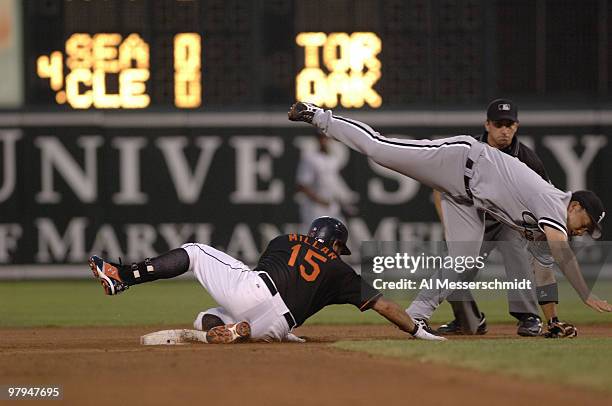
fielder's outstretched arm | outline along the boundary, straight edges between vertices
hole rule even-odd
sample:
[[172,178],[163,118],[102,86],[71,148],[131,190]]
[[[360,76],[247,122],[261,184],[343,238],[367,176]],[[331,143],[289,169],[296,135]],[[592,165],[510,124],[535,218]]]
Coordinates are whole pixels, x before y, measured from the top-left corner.
[[556,262],[559,266],[561,270],[580,297],[585,303],[588,306],[599,312],[608,312],[612,311],[612,305],[605,300],[601,300],[591,293],[581,273],[580,268],[573,251],[569,245],[566,235],[562,231],[545,226],[544,229],[551,252]]

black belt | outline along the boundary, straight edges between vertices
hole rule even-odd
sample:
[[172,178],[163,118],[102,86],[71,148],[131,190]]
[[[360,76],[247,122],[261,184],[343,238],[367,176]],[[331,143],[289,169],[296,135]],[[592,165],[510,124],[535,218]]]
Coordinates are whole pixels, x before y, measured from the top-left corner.
[[[468,197],[472,200],[473,200],[473,196],[470,187],[470,179],[471,178],[466,175],[464,175],[464,183],[466,192]],[[474,162],[471,158],[467,158],[465,167],[469,170],[471,170],[473,166]]]
[[[258,276],[262,279],[272,295],[275,296],[278,292],[274,284],[270,278],[266,273],[258,273]],[[288,324],[290,330],[294,328],[297,324],[291,313],[292,312],[287,311],[283,316]]]

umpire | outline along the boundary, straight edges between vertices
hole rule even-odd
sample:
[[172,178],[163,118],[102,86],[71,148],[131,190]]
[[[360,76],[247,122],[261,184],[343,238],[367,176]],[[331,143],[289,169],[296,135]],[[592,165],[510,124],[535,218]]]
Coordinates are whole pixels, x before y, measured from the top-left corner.
[[[484,133],[476,139],[509,155],[517,158],[550,183],[548,175],[542,162],[535,152],[518,140],[516,133],[519,127],[518,109],[515,103],[507,99],[495,99],[488,106]],[[527,250],[527,244],[515,231],[486,215],[484,239],[480,254],[486,256],[494,249],[498,250],[502,256],[508,279],[527,279],[533,281],[532,256]],[[518,319],[517,334],[523,336],[538,336],[542,331],[542,323],[538,313],[536,293],[532,290],[508,291],[509,313]],[[442,334],[464,334],[465,319],[474,317],[479,320],[477,334],[485,334],[487,330],[485,316],[479,309],[470,291],[456,291],[447,298],[453,309],[455,319],[439,328],[438,332]],[[553,273],[551,282],[549,273],[553,270],[534,263],[533,267],[540,273],[547,273],[546,278],[537,277],[536,281],[546,279],[551,283],[538,288],[538,297],[544,297],[540,302],[547,316],[551,316],[549,321],[556,317],[556,284]],[[445,198],[438,192],[434,190],[434,199],[438,214],[442,220],[441,203],[440,199]]]

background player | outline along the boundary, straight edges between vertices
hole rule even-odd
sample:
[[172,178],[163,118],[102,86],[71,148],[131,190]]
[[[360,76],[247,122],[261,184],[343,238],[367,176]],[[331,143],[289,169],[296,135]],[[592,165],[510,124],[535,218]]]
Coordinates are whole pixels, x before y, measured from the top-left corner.
[[124,265],[107,262],[96,256],[91,257],[89,265],[95,277],[99,279],[107,294],[112,295],[119,293],[136,284],[175,277],[189,270],[193,271],[198,280],[220,307],[200,314],[194,325],[207,331],[206,339],[210,343],[228,343],[241,339],[251,338],[266,341],[285,341],[293,328],[302,325],[306,319],[328,305],[351,303],[363,311],[371,308],[403,330],[418,338],[429,340],[444,340],[417,324],[394,302],[383,298],[382,294],[364,282],[351,267],[341,260],[340,255],[351,255],[347,245],[348,231],[342,222],[332,217],[321,217],[312,222],[308,235],[294,234],[282,235],[272,240],[260,258],[256,268],[252,271],[241,262],[224,253],[204,244],[190,243],[154,258],[129,265]]
[[316,149],[302,152],[297,168],[296,179],[300,212],[300,218],[303,232],[307,231],[309,226],[314,219],[323,216],[329,216],[342,219],[342,210],[351,215],[356,214],[356,209],[352,204],[354,197],[337,178],[340,164],[338,157],[331,150],[329,138],[317,130],[317,138],[318,144]]
[[[537,272],[535,283],[537,294],[530,290],[516,290],[508,291],[509,307],[510,314],[518,319],[517,335],[526,336],[538,336],[542,329],[541,319],[538,315],[537,299],[547,320],[547,337],[575,336],[577,330],[570,324],[559,321],[557,316],[558,290],[551,261],[547,258],[538,260],[528,252],[526,242],[517,232],[486,215],[484,239],[481,255],[487,255],[496,247],[502,256],[508,280],[533,279],[533,273]],[[507,99],[495,99],[488,105],[484,133],[477,139],[509,155],[517,158],[545,180],[550,182],[543,163],[535,153],[518,139],[517,132],[519,125],[517,104]],[[461,321],[468,317],[476,318],[479,325],[476,334],[485,334],[487,330],[485,316],[479,309],[469,290],[463,290],[452,293],[448,300],[452,307],[455,319],[441,326],[437,331],[442,334],[463,334],[465,329]],[[434,190],[434,199],[439,217],[443,220],[441,206],[442,195]]]
[[[589,233],[595,238],[601,237],[601,223],[605,215],[603,205],[597,196],[590,191],[562,192],[547,182],[521,162],[469,136],[458,136],[434,140],[407,140],[384,138],[365,123],[338,116],[309,103],[297,102],[288,111],[289,120],[311,123],[326,134],[373,159],[377,163],[410,177],[432,188],[446,193],[449,198],[444,200],[442,206],[449,257],[477,258],[481,247],[484,229],[484,212],[523,234],[525,239],[547,241],[555,261],[586,305],[599,312],[612,311],[612,306],[591,293],[582,275],[574,253],[568,243],[569,236]],[[421,291],[408,310],[415,321],[425,325],[433,312],[453,290],[447,289]],[[460,273],[451,271],[445,275],[451,283],[460,279]],[[474,333],[477,328],[476,324],[468,326]]]

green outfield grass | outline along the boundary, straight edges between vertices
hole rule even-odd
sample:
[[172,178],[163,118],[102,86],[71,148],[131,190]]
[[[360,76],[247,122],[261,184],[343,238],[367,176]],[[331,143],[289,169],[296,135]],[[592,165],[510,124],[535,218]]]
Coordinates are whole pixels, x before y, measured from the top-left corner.
[[46,281],[0,282],[0,326],[73,326],[173,324],[191,323],[200,310],[214,306],[214,302],[197,282],[190,281],[163,281],[132,287],[128,291],[116,296],[108,296],[104,294],[100,284],[93,280],[71,281],[55,281]]
[[[215,305],[204,289],[194,280],[162,281],[134,287],[120,295],[112,297],[104,295],[99,284],[93,280],[71,281],[55,280],[51,281],[0,281],[0,327],[19,326],[79,326],[104,325],[190,324],[199,311]],[[327,307],[309,320],[306,324],[382,324],[388,322],[372,311],[361,312],[349,305]],[[559,312],[562,318],[580,324],[612,322],[612,315],[596,313],[583,305],[569,287],[563,287],[561,291],[562,301]],[[511,322],[515,320],[507,314],[505,294],[480,301],[489,323]],[[446,303],[435,313],[432,323],[438,323],[449,320],[451,316],[450,307]],[[597,291],[605,298],[612,300],[612,282],[599,283]],[[399,301],[405,306],[409,301]]]
[[528,378],[533,382],[545,382],[569,384],[605,391],[612,392],[612,375],[609,370],[612,360],[612,338],[581,338],[574,340],[535,340],[513,339],[483,340],[457,340],[440,343],[434,343],[422,341],[381,340],[375,341],[345,341],[334,343],[333,346],[340,349],[365,352],[370,354],[401,358],[422,362],[431,362],[469,368],[475,370]]

